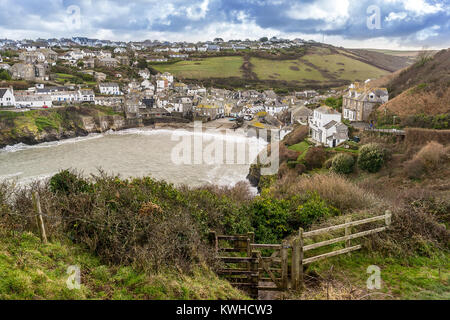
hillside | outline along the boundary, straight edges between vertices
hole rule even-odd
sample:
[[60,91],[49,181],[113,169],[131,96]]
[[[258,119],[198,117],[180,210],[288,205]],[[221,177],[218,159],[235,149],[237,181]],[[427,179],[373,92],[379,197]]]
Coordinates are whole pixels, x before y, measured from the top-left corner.
[[438,51],[433,57],[424,56],[411,66],[405,69],[388,81],[387,86],[390,92],[391,98],[389,102],[379,108],[380,111],[385,109],[398,116],[404,116],[422,113],[429,115],[434,115],[450,113],[450,49]]
[[216,54],[191,55],[191,60],[165,63],[155,63],[148,65],[157,72],[171,72],[181,80],[187,82],[194,82],[199,81],[207,85],[229,88],[253,88],[257,89],[278,88],[298,89],[305,88],[319,88],[339,87],[355,81],[363,81],[369,78],[379,78],[405,67],[411,63],[409,56],[399,56],[364,50],[349,50],[328,45],[308,45],[302,48],[265,51],[223,52]]
[[[0,300],[26,300],[30,299],[67,300],[101,299],[114,300],[145,299],[161,300],[194,299],[246,299],[245,295],[232,287],[227,282],[219,280],[211,271],[199,269],[188,275],[166,272],[149,274],[129,266],[116,267],[100,263],[100,259],[81,246],[74,244],[67,240],[52,240],[48,245],[43,245],[38,237],[30,233],[11,232],[4,230],[0,230]],[[73,265],[79,266],[81,273],[81,288],[77,290],[70,290],[65,283],[68,279],[67,268]]]
[[78,106],[74,107],[34,110],[24,112],[2,111],[0,108],[0,148],[10,145],[21,143],[32,145],[44,142],[48,142],[96,133],[103,132],[111,129],[116,130],[124,129],[133,124],[130,120],[125,119],[122,113],[114,112],[110,107],[90,106]]

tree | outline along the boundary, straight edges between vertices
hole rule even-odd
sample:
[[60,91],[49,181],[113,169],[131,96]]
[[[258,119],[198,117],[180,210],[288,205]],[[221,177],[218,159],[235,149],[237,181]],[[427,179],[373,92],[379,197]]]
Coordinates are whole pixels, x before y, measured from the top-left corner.
[[147,61],[144,59],[139,59],[137,66],[140,69],[146,69],[148,66]]
[[346,154],[340,153],[333,157],[332,161],[331,170],[339,174],[348,174],[352,172],[353,171],[354,163],[355,162],[353,156]]
[[268,41],[268,37],[263,37],[258,40],[261,42],[267,42]]
[[380,145],[375,143],[371,143],[361,147],[360,152],[358,159],[358,166],[362,169],[367,171],[371,173],[375,173],[379,171],[383,165],[385,160],[385,155],[384,151]]
[[3,70],[1,71],[0,72],[0,80],[4,80],[8,81],[11,80],[11,77],[8,71],[7,70]]

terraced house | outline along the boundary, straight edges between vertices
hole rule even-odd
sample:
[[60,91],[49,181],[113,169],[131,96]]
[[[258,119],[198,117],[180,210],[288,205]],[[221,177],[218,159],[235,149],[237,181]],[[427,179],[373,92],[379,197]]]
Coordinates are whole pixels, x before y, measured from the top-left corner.
[[14,92],[12,88],[0,88],[0,107],[8,107],[15,106],[15,101]]
[[375,107],[385,103],[389,100],[389,95],[386,88],[372,88],[367,81],[364,85],[357,83],[355,83],[350,86],[347,94],[343,96],[343,118],[351,121],[367,121],[374,108]]
[[341,122],[341,114],[333,109],[327,106],[323,106],[314,110],[313,115],[309,120],[309,125],[311,138],[317,143],[325,145],[329,147],[335,147],[344,142],[348,140],[348,127]]

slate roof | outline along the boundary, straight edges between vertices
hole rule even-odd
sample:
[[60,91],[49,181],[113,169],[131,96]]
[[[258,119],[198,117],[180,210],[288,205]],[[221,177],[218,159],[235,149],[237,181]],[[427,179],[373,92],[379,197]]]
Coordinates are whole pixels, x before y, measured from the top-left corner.
[[0,89],[0,98],[3,98],[5,94],[8,90],[9,89]]

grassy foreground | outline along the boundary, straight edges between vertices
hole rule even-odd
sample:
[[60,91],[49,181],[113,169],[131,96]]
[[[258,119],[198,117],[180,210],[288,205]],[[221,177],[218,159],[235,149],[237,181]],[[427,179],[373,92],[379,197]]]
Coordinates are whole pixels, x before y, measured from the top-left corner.
[[[98,258],[79,245],[75,245],[69,241],[53,241],[44,246],[39,239],[31,233],[14,233],[0,230],[0,299],[4,300],[15,299],[77,300],[94,299],[110,299],[114,300],[133,299],[171,300],[184,299],[246,299],[245,295],[232,287],[229,283],[218,279],[216,275],[206,268],[197,268],[189,275],[172,272],[161,272],[153,274],[146,274],[129,266],[115,267],[102,264]],[[81,290],[70,290],[67,286],[66,282],[69,276],[66,272],[68,267],[76,264],[81,270]]]

